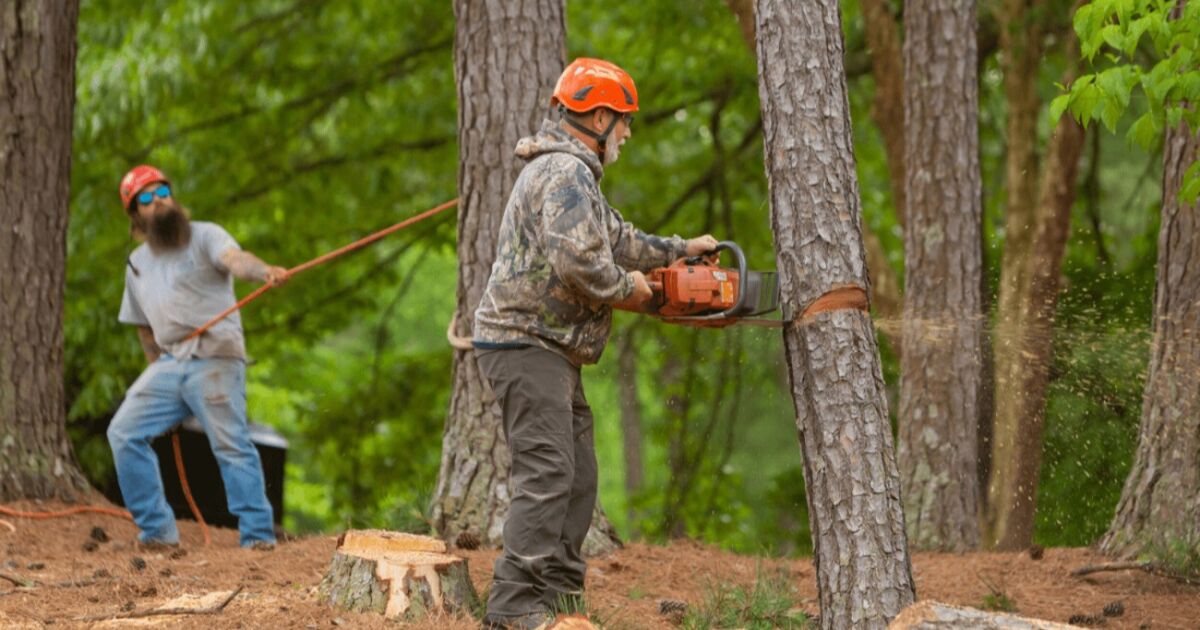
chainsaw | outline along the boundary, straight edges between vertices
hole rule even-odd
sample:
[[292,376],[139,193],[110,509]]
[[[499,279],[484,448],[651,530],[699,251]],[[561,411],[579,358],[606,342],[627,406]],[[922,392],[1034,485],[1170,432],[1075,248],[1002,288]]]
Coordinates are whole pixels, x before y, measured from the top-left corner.
[[[776,272],[748,271],[744,252],[735,242],[722,241],[709,254],[678,259],[669,266],[655,269],[645,275],[653,296],[640,304],[620,303],[614,306],[619,309],[657,317],[668,323],[697,327],[724,327],[741,323],[772,326],[783,325],[780,320],[753,318],[777,309],[779,300]],[[718,262],[722,251],[730,251],[738,264],[736,269],[719,267]]]

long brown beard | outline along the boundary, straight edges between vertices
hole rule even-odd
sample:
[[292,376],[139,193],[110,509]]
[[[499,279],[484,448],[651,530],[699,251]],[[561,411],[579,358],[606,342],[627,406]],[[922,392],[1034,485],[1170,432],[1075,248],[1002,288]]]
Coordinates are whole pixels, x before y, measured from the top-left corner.
[[154,215],[146,225],[139,226],[146,236],[147,241],[154,251],[169,251],[178,249],[188,244],[191,237],[190,218],[187,212],[176,204],[172,203],[168,210]]

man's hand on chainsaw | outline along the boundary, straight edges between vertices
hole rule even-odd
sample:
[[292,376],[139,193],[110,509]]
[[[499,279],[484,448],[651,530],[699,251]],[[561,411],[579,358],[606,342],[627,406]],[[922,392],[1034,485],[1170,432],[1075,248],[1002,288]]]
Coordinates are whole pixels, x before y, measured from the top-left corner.
[[634,282],[634,288],[629,297],[621,302],[633,305],[641,304],[652,297],[653,293],[643,273],[639,271],[630,272]]
[[630,293],[629,297],[612,305],[618,308],[625,308],[626,311],[631,310],[636,311],[638,305],[654,296],[653,290],[650,290],[650,285],[641,271],[629,271],[630,277],[634,278],[634,292]]
[[686,255],[689,257],[699,256],[713,252],[718,245],[718,241],[712,236],[707,234],[702,236],[690,239],[686,241]]

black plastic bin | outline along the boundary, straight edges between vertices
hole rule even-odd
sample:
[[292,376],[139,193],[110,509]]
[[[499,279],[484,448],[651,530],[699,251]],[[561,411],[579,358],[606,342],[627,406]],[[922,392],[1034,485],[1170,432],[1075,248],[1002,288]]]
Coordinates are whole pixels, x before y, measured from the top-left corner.
[[[215,457],[199,422],[194,417],[190,417],[178,428],[185,471],[190,490],[205,521],[214,526],[236,528],[238,519],[229,512],[223,483]],[[272,507],[275,525],[280,525],[284,513],[283,504],[284,469],[288,444],[285,438],[271,427],[250,423],[251,438],[259,453],[263,468],[267,497]],[[153,447],[158,457],[167,499],[177,518],[194,519],[182,491],[169,433],[154,439]]]

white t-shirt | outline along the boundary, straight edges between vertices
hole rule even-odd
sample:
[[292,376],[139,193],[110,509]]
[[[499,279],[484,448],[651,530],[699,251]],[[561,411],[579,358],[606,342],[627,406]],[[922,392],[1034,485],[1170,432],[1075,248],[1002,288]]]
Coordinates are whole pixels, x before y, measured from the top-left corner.
[[239,313],[234,312],[199,337],[185,342],[180,341],[212,318],[236,303],[232,274],[220,261],[221,254],[231,248],[240,249],[238,243],[221,227],[213,223],[192,221],[190,242],[184,247],[166,252],[154,252],[146,242],[134,250],[126,267],[125,288],[118,320],[126,324],[151,327],[157,345],[180,361],[189,358],[245,358],[244,338]]

